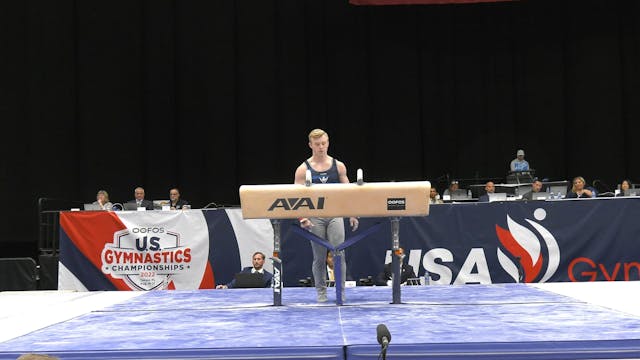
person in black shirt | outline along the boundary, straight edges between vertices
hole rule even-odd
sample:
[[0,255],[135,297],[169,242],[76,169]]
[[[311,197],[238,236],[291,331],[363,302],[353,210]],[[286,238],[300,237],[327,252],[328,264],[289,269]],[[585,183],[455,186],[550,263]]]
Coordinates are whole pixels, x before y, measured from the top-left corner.
[[[399,253],[401,257],[399,261],[401,261],[401,284],[405,284],[408,279],[416,277],[414,270],[412,266],[404,262],[405,255],[404,254],[404,250],[401,248],[399,248]],[[378,276],[376,284],[383,286],[388,285],[389,281],[392,280],[393,271],[392,266],[392,262],[384,265],[384,270]],[[392,256],[396,256],[393,253]]]
[[182,209],[185,205],[189,205],[189,202],[180,198],[180,192],[178,188],[173,188],[171,189],[170,190],[170,209],[173,210]]

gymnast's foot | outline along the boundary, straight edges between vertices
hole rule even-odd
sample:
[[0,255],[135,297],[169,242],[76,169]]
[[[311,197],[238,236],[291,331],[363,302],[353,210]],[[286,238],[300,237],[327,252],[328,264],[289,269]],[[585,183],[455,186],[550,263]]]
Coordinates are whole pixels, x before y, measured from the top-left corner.
[[323,303],[328,301],[327,295],[326,293],[326,289],[322,289],[324,290],[318,290],[317,295],[317,300],[319,303]]

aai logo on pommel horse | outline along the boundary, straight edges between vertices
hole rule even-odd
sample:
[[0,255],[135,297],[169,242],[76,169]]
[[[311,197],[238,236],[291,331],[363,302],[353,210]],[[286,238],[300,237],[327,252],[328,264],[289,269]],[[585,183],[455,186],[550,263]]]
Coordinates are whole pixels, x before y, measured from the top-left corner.
[[284,210],[297,210],[301,208],[305,207],[311,210],[320,210],[324,208],[325,197],[318,197],[315,202],[312,198],[308,197],[304,197],[300,198],[277,198],[272,204],[267,211],[272,211],[277,208]]

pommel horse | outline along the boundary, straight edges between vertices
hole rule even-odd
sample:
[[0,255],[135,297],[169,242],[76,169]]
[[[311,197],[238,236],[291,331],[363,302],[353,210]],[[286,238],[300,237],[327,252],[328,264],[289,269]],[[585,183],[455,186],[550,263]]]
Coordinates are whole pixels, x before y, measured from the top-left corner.
[[[274,250],[272,259],[274,267],[273,282],[274,305],[280,306],[282,293],[282,262],[280,258],[280,219],[291,219],[307,217],[389,217],[391,221],[392,242],[393,258],[393,303],[401,303],[400,288],[400,262],[398,258],[399,250],[399,219],[404,216],[427,216],[429,211],[429,194],[431,185],[429,181],[363,183],[362,178],[362,170],[358,169],[358,183],[320,184],[311,184],[309,171],[306,184],[242,185],[239,190],[243,219],[270,219],[274,229]],[[336,265],[336,304],[342,305],[341,293],[342,289],[340,258],[333,260]],[[340,255],[334,253],[334,257]]]

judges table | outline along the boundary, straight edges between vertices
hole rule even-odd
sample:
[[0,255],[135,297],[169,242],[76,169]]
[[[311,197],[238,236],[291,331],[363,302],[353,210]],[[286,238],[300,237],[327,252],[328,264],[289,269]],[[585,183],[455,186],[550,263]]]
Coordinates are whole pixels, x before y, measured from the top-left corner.
[[[429,217],[401,218],[401,246],[405,249],[406,259],[420,277],[428,274],[429,284],[452,284],[614,280],[640,280],[640,221],[640,197],[451,204],[431,205]],[[217,284],[229,282],[242,267],[251,265],[251,254],[257,250],[269,255],[273,249],[273,231],[269,220],[244,220],[239,208],[212,210],[158,211],[137,212],[133,211],[108,212],[102,211],[61,212],[60,217],[60,258],[59,289],[78,290],[131,290],[212,288]],[[390,223],[377,218],[361,218],[359,229],[352,236],[379,223],[381,229],[346,250],[348,277],[357,280],[371,276],[375,278],[390,258],[389,243]],[[282,220],[282,259],[287,265],[283,278],[284,286],[298,286],[300,280],[311,276],[312,253],[309,242],[290,230],[298,221]]]

